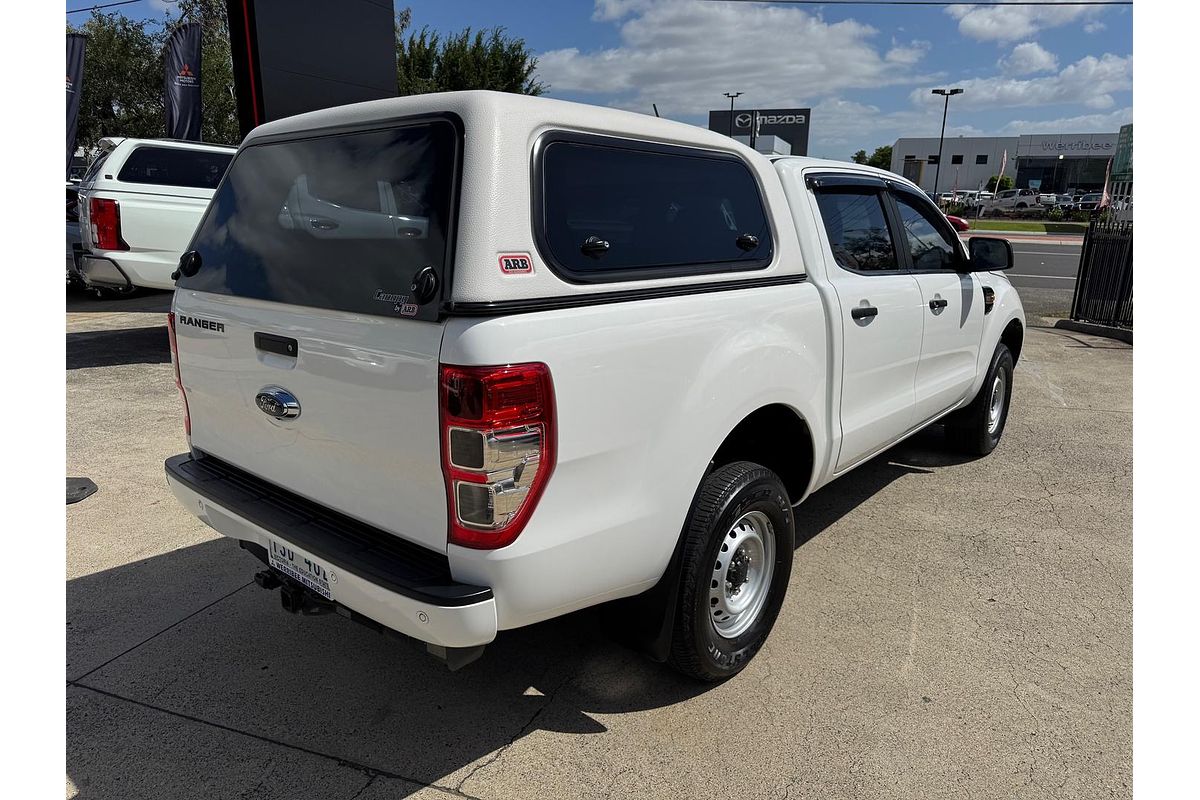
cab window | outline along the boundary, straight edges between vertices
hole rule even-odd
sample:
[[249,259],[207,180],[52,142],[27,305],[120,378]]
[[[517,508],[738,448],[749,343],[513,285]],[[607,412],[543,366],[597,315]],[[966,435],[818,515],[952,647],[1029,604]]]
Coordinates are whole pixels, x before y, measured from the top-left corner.
[[913,269],[918,271],[954,269],[958,261],[957,246],[947,235],[945,226],[933,218],[933,213],[939,213],[900,192],[894,195]]
[[896,272],[899,268],[894,245],[887,223],[880,191],[868,188],[839,189],[817,191],[816,198],[833,255],[839,267],[858,272]]

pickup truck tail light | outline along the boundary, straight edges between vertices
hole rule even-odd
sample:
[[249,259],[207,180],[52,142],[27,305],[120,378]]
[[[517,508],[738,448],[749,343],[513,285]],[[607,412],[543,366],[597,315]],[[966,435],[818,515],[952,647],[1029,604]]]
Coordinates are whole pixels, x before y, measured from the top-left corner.
[[176,333],[175,316],[174,312],[168,312],[167,316],[169,341],[176,385],[183,400],[185,413],[184,422],[185,431],[190,445],[191,440],[190,415],[187,399],[181,380],[179,361],[179,354]]
[[89,203],[89,221],[92,245],[95,249],[104,250],[128,250],[129,246],[121,237],[121,226],[119,205],[116,200],[101,198],[90,198]]
[[448,542],[479,549],[495,549],[512,543],[523,530],[555,466],[555,446],[554,391],[548,367],[542,362],[492,367],[470,367],[446,365],[440,366],[440,399],[443,471],[445,476],[449,516]]

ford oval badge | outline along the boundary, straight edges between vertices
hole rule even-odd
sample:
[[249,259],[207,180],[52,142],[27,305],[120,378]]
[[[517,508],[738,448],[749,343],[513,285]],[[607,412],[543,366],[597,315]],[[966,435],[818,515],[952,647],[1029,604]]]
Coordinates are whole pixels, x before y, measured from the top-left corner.
[[256,404],[261,411],[277,419],[290,419],[298,417],[301,411],[300,404],[296,397],[287,390],[278,386],[269,386],[263,388],[255,397]]

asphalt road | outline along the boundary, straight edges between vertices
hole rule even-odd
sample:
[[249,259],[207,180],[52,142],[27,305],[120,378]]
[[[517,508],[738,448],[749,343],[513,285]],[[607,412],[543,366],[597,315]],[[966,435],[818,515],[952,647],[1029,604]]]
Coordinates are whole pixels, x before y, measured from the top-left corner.
[[163,480],[162,460],[187,447],[162,317],[169,294],[112,302],[74,300],[67,316],[67,471],[96,481],[99,492],[67,509],[67,798],[381,798],[678,797],[950,799],[1130,798],[1131,788],[1131,349],[1124,343],[1031,327],[1016,371],[1012,408],[1004,440],[988,458],[967,460],[948,454],[936,429],[920,434],[818,492],[796,514],[800,540],[787,598],[768,645],[740,676],[715,687],[688,682],[606,637],[593,610],[501,635],[477,663],[452,674],[410,641],[381,636],[336,616],[296,617],[250,580],[259,563],[205,526],[174,500]]

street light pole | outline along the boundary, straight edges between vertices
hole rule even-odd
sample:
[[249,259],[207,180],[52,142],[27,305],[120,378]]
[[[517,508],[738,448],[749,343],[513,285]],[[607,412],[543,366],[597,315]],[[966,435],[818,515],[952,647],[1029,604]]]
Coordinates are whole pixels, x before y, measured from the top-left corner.
[[945,97],[944,109],[939,145],[937,169],[935,173],[935,183],[933,192],[936,200],[940,175],[940,169],[942,158],[944,139],[944,134],[948,111],[948,101],[951,96],[963,93],[964,89],[959,88],[951,89],[933,89],[931,93],[937,95],[941,95]]
[[737,92],[735,93],[724,93],[725,97],[729,98],[730,102],[730,107],[728,129],[728,134],[731,139],[733,136],[734,112],[734,102],[735,98],[740,96],[743,92]]

